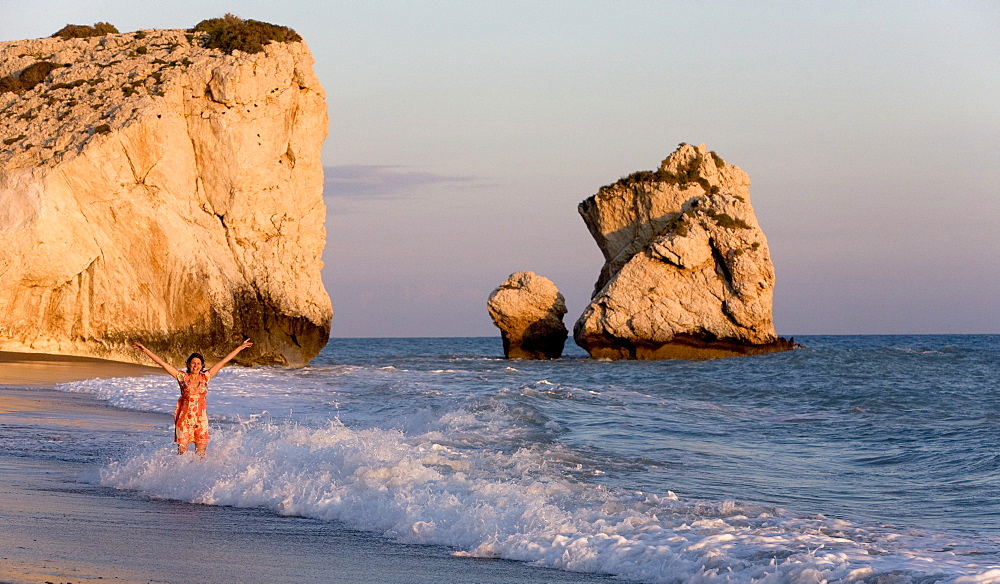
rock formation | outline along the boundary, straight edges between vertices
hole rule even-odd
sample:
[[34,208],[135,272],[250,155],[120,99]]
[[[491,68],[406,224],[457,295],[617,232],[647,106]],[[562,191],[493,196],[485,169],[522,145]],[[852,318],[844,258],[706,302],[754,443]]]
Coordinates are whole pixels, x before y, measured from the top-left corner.
[[[239,356],[240,363],[305,364],[327,343],[333,309],[320,277],[325,239],[320,150],[328,129],[325,95],[312,69],[313,58],[303,42],[271,42],[256,54],[202,48],[203,34],[174,30],[151,30],[74,39],[50,38],[0,43],[0,350],[85,356],[148,363],[129,346],[138,340],[178,365],[193,349],[205,353],[211,363],[248,335],[256,345]],[[27,69],[42,81],[17,85]],[[28,68],[38,62],[56,65],[46,72]]]
[[748,174],[701,147],[683,144],[654,171],[638,172],[602,189],[579,205],[578,209],[606,259],[591,301],[574,327],[574,340],[595,358],[632,359],[701,358],[760,353],[792,348],[792,343],[776,336],[772,320],[774,273],[765,236],[760,229],[751,206]]
[[568,333],[562,319],[567,310],[563,296],[549,279],[530,272],[517,272],[509,276],[489,297],[487,308],[495,324],[501,331],[505,356],[509,358],[532,359],[556,359],[561,356]]

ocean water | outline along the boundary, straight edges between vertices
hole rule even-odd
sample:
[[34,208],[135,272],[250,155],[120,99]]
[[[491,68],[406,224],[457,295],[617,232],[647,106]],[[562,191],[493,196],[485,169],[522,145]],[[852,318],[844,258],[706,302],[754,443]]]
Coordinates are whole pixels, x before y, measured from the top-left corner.
[[[455,555],[519,560],[568,571],[602,573],[637,582],[847,582],[888,583],[1000,582],[1000,335],[955,336],[818,336],[798,338],[805,348],[785,353],[708,361],[596,362],[571,345],[564,359],[549,362],[505,361],[499,338],[333,339],[308,368],[227,368],[210,383],[209,408],[213,426],[208,458],[175,455],[169,423],[156,433],[124,433],[108,443],[20,445],[40,456],[79,456],[94,462],[94,482],[147,496],[205,504],[261,508],[277,514],[318,519],[384,535],[399,542],[445,546]],[[89,393],[120,408],[171,414],[178,386],[165,375],[67,383],[60,390]]]

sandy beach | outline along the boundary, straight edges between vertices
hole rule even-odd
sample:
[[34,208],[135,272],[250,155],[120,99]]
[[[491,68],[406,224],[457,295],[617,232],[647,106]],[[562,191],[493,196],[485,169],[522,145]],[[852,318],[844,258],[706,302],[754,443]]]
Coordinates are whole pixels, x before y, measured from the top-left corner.
[[[97,376],[155,373],[153,368],[88,359],[4,354],[0,365],[0,430],[9,444],[0,455],[0,524],[0,582],[14,584],[109,581],[123,583],[340,582],[423,583],[608,582],[609,578],[537,568],[518,562],[454,557],[446,547],[395,544],[376,534],[358,532],[330,522],[279,516],[263,510],[199,505],[151,499],[141,494],[98,486],[96,479],[101,457],[83,461],[61,454],[60,442],[98,440],[106,432],[160,433],[169,441],[169,416],[115,409],[91,397],[51,389],[54,383]],[[45,440],[47,457],[29,456],[19,443]]]

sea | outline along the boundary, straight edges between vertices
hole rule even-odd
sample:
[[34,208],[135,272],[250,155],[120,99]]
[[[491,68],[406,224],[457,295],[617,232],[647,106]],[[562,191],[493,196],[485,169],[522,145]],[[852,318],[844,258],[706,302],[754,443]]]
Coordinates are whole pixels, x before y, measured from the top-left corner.
[[[215,506],[243,507],[375,533],[401,545],[434,545],[453,556],[515,560],[565,571],[611,575],[623,581],[654,583],[870,583],[875,584],[1000,582],[1000,335],[798,336],[799,349],[783,353],[702,361],[594,361],[569,341],[564,358],[551,361],[505,360],[499,338],[334,338],[308,367],[226,367],[210,384],[209,407],[213,433],[207,458],[176,454],[171,427],[63,442],[26,439],[15,447],[38,457],[56,456],[90,463],[93,483],[129,494]],[[117,408],[171,414],[178,394],[177,383],[165,375],[66,382],[57,389],[89,394]]]

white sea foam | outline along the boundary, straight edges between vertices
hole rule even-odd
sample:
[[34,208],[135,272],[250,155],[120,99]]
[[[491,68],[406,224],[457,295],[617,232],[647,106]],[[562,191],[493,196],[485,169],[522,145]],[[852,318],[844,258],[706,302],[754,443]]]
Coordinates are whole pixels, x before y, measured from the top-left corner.
[[861,526],[820,516],[796,518],[778,509],[736,503],[681,500],[671,493],[653,494],[590,485],[571,472],[574,454],[558,444],[538,445],[509,452],[461,447],[439,440],[470,421],[457,412],[437,420],[438,430],[417,435],[375,428],[355,431],[334,420],[319,428],[293,424],[248,423],[216,431],[207,459],[173,455],[171,447],[150,447],[107,465],[101,472],[101,484],[117,488],[141,490],[154,496],[203,504],[262,507],[282,514],[342,522],[354,528],[383,533],[404,542],[454,546],[457,555],[508,558],[566,570],[612,574],[641,582],[968,582],[997,582],[1000,566],[982,566],[961,542],[931,534]]
[[[302,408],[304,404],[319,403],[324,406],[323,416],[336,409],[338,393],[334,382],[341,376],[348,376],[359,371],[360,367],[338,366],[319,370],[306,368],[292,373],[285,369],[260,368],[226,368],[210,382],[209,411],[212,420],[238,421],[266,410],[285,413]],[[90,394],[116,407],[132,410],[172,414],[179,394],[178,383],[166,374],[158,376],[147,376],[131,378],[94,379],[59,384],[59,389],[69,392]]]

